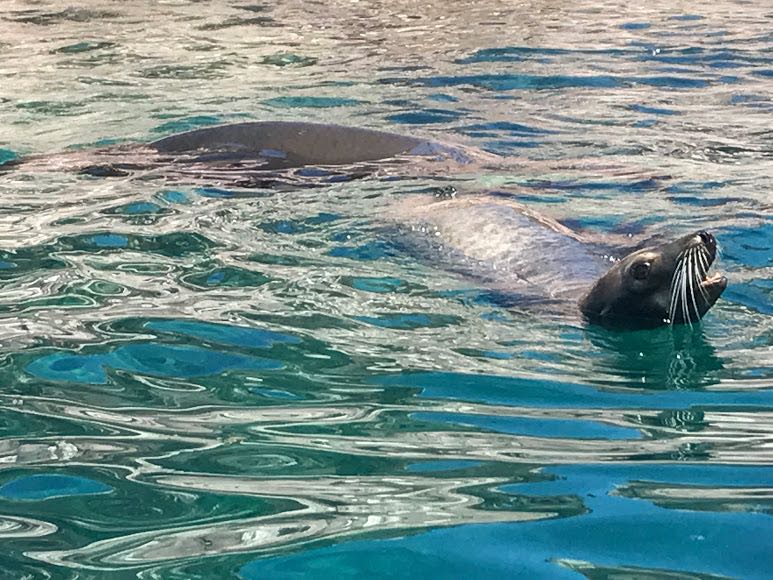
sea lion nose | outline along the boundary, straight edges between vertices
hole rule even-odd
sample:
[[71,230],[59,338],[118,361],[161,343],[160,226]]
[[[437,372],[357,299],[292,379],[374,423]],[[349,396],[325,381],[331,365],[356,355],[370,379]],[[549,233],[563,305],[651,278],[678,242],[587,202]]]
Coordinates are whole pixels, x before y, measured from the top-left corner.
[[708,249],[712,250],[716,249],[716,241],[713,235],[707,231],[703,230],[697,233],[703,243]]

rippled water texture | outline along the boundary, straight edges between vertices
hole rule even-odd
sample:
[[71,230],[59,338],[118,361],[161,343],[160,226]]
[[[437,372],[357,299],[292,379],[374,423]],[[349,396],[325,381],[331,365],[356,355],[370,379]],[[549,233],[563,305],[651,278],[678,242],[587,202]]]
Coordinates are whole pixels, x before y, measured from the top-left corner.
[[[773,450],[773,9],[769,2],[549,2],[339,2],[215,3],[29,2],[0,0],[0,159],[151,139],[199,126],[252,119],[329,121],[463,143],[509,157],[499,170],[399,180],[374,177],[310,188],[244,191],[144,176],[102,179],[68,173],[17,170],[0,174],[0,568],[13,578],[386,578],[771,577]],[[452,272],[400,246],[380,216],[390,202],[451,186],[461,193],[496,189],[619,249],[708,227],[721,243],[720,267],[731,284],[699,328],[622,333],[587,328],[576,321],[501,305],[485,282]]]

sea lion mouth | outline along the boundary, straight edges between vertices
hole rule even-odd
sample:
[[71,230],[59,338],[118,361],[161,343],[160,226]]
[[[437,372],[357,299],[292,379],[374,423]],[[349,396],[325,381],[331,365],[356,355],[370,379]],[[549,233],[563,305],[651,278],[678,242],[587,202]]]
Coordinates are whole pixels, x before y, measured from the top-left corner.
[[713,305],[727,286],[727,278],[720,273],[708,274],[715,261],[717,252],[716,238],[708,232],[700,231],[692,238],[693,242],[677,256],[671,283],[668,322],[672,324],[679,323],[692,324],[700,319]]
[[711,276],[706,276],[700,284],[705,288],[709,288],[718,284],[722,283],[723,281],[727,281],[726,277],[719,273],[715,273]]

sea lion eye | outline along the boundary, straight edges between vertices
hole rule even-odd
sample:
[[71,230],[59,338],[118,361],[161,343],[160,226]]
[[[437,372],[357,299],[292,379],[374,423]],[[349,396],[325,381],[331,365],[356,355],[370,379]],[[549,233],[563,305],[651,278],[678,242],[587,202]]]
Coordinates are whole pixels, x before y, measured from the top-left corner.
[[637,280],[642,280],[646,279],[649,273],[651,266],[650,262],[640,262],[633,265],[630,269],[630,273],[633,278]]

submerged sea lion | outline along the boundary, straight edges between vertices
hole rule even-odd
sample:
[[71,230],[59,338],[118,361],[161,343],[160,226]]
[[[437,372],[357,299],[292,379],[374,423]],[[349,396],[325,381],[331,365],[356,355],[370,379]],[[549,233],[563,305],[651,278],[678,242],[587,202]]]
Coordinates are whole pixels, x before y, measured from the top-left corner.
[[[588,322],[616,328],[646,328],[669,324],[690,324],[702,318],[723,292],[728,282],[722,275],[707,276],[716,255],[716,240],[704,230],[661,245],[635,251],[612,265],[578,234],[550,218],[498,196],[473,196],[437,201],[413,199],[395,205],[392,215],[400,224],[412,220],[428,224],[433,233],[432,242],[457,267],[461,264],[467,272],[488,277],[502,291],[549,302],[552,308],[578,309]],[[253,122],[205,128],[167,137],[144,145],[126,146],[17,160],[8,165],[50,169],[71,169],[96,176],[126,176],[134,172],[154,173],[159,176],[209,180],[246,187],[261,187],[281,184],[302,185],[320,174],[317,168],[328,168],[321,175],[355,177],[375,171],[375,164],[398,162],[400,170],[411,166],[406,161],[431,160],[429,173],[443,172],[449,163],[461,167],[497,160],[495,156],[471,148],[373,130],[298,122]]]
[[[426,174],[442,173],[452,166],[465,166],[500,159],[496,156],[472,148],[375,130],[328,124],[277,121],[273,122],[248,122],[202,128],[170,136],[145,144],[120,145],[105,148],[23,158],[6,163],[1,169],[22,167],[26,170],[66,170],[99,177],[123,177],[131,175],[158,176],[168,179],[187,179],[221,185],[249,188],[278,186],[284,183],[292,185],[312,185],[315,177],[334,177],[336,181],[366,176],[391,165],[401,168],[401,174],[421,173]],[[331,169],[318,175],[307,171],[309,167]],[[302,180],[294,179],[298,173]]]

